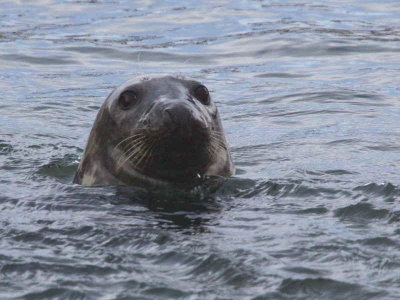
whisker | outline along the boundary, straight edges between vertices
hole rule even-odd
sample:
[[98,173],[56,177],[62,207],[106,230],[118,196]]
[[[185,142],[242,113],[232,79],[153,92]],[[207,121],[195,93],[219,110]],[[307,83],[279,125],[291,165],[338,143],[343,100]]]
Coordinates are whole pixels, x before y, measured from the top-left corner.
[[117,147],[124,142],[134,137],[140,136],[144,136],[144,135],[146,128],[136,128],[130,132],[133,134],[129,136],[117,144],[115,147]]
[[[142,142],[134,146],[136,148],[129,152],[128,151],[121,155],[117,162],[117,170],[123,166],[127,161],[131,159],[133,155],[135,155],[143,150],[144,143]],[[123,161],[122,160],[124,157],[125,155],[125,159]],[[121,164],[120,161],[121,161],[123,162]]]
[[143,162],[143,168],[141,169],[145,168],[150,161],[150,160],[154,158],[153,157],[152,155],[155,148],[154,146],[157,144],[158,140],[159,139],[154,139],[150,145],[148,147],[147,156],[145,160]]
[[[137,160],[137,154],[142,154],[142,157],[145,156],[149,149],[151,148],[152,144],[149,143],[148,139],[144,141],[141,141],[140,146],[140,151],[137,151],[133,150],[129,155],[129,160],[131,160],[134,165],[138,167],[142,158],[138,161]],[[133,147],[129,148],[132,149],[132,148]]]
[[135,167],[136,165],[139,169],[139,166],[143,159],[147,156],[149,151],[149,147],[147,147],[143,152],[141,157],[136,161],[138,162],[135,162]]
[[[132,163],[136,168],[141,169],[143,170],[146,165],[145,160],[146,162],[149,157],[150,153],[152,150],[152,145],[147,144],[145,148],[141,150],[144,150],[142,151],[137,153],[130,159]],[[140,166],[141,162],[143,166],[142,167]],[[133,157],[135,159],[132,161]],[[143,160],[143,164],[142,162]]]
[[130,139],[135,138],[139,136],[139,137],[141,136],[145,136],[142,134],[134,134],[136,135],[132,135],[126,138],[120,142],[113,148],[113,152],[123,143],[129,140]]
[[139,144],[145,142],[147,138],[148,137],[143,136],[143,137],[138,138],[133,141],[132,141],[125,147],[128,148],[126,151],[123,152],[128,153]]

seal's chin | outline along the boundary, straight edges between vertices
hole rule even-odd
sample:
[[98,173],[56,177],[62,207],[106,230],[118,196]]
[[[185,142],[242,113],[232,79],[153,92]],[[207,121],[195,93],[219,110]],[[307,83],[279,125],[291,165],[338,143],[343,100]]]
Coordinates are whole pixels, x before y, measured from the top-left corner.
[[141,182],[147,185],[150,184],[156,186],[166,186],[170,185],[170,182],[141,173],[141,171],[134,168],[130,166],[126,167],[125,167],[128,177],[126,182],[131,182],[137,184],[135,183]]

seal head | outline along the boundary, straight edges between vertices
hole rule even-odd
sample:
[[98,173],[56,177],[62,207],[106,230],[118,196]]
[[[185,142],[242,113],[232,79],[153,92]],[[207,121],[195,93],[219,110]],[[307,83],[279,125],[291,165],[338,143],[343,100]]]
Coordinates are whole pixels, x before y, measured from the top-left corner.
[[197,81],[187,80],[170,76],[133,79],[116,88],[108,97],[100,109],[90,134],[87,146],[74,179],[74,183],[86,185],[133,185],[138,186],[149,185],[184,185],[191,182],[196,178],[206,175],[228,176],[234,174],[234,168],[222,127],[218,111],[206,87]]

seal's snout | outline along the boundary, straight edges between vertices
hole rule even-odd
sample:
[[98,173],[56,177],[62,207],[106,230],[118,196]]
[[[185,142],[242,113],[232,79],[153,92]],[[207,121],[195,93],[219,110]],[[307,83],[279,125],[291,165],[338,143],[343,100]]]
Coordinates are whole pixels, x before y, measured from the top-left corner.
[[192,121],[193,117],[191,112],[188,108],[181,106],[176,106],[178,105],[164,109],[164,116],[166,120],[166,123],[170,123],[172,125],[178,126],[181,124],[183,125],[188,124]]
[[163,114],[164,123],[169,132],[173,134],[177,134],[181,137],[186,138],[190,138],[194,134],[202,131],[205,129],[205,125],[199,118],[195,116],[195,112],[193,112],[189,107],[179,104],[175,104],[177,105],[170,106],[164,109]]

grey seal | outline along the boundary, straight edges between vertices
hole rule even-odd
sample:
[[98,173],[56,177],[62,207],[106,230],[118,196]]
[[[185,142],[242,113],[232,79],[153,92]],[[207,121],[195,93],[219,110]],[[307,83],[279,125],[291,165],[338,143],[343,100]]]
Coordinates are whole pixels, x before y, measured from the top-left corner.
[[205,86],[199,82],[173,76],[153,76],[136,78],[128,81],[113,90],[99,110],[73,182],[88,186],[96,185],[161,186],[190,184],[195,179],[208,175],[229,176],[234,173],[234,167],[226,140],[217,108]]

